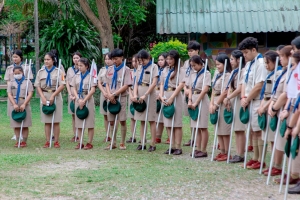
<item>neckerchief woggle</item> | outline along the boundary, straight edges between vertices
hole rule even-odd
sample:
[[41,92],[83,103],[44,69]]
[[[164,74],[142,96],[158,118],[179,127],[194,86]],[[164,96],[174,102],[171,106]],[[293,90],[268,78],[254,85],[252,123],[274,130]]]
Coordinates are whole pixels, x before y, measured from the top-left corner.
[[254,61],[260,59],[258,58],[263,58],[262,54],[259,53],[256,59],[253,59],[250,63],[247,73],[245,79],[245,83],[248,83],[249,73],[250,73],[252,64],[256,62]]
[[164,84],[164,91],[167,91],[168,87],[168,83],[172,72],[174,71],[175,67],[171,69],[170,68]]
[[200,70],[201,71],[197,73],[195,80],[193,84],[192,89],[195,89],[197,81],[199,76],[204,73],[205,70],[204,67]]
[[79,98],[83,98],[82,91],[83,93],[83,82],[85,78],[86,78],[89,73],[89,71],[86,71],[85,74],[80,73],[80,75],[81,79],[78,93],[79,97]]
[[46,73],[47,71],[46,85],[50,87],[51,87],[51,73],[56,67],[57,66],[52,66],[52,67],[49,71],[47,67],[45,67]]
[[18,104],[20,92],[21,87],[22,83],[25,79],[25,78],[24,74],[23,77],[19,80],[15,79],[15,80],[18,85],[16,97],[16,103]]
[[142,71],[140,75],[139,82],[138,80],[138,85],[141,85],[143,80],[144,70],[145,70],[152,64],[152,60],[150,60],[147,65],[143,66],[142,67]]
[[275,71],[274,73],[274,69],[270,74],[269,73],[266,79],[263,84],[260,94],[260,100],[262,100],[264,96],[266,86],[268,78],[269,79],[273,74],[274,76]]
[[114,89],[112,88],[116,89],[117,85],[118,77],[118,71],[123,68],[125,64],[124,63],[123,61],[117,68],[114,64],[114,73],[113,75],[111,89]]
[[238,67],[237,69],[233,70],[233,71],[227,84],[226,89],[226,91],[229,87],[229,86],[233,80],[236,74],[238,73],[239,69]]

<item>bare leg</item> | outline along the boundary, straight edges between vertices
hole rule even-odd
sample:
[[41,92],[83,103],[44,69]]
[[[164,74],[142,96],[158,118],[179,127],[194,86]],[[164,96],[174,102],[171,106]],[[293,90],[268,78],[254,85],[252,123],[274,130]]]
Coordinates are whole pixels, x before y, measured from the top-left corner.
[[156,136],[156,125],[155,121],[151,121],[149,122],[150,126],[151,138],[151,146],[155,147],[153,146],[155,146]]
[[[196,149],[197,151],[201,151],[201,138],[202,140],[201,134],[202,136],[201,130],[202,129],[198,128],[197,138],[196,143]],[[196,134],[196,129],[195,132],[194,134]]]
[[58,123],[54,123],[53,129],[55,130],[53,130],[55,141],[56,142],[58,142],[60,133],[60,124]]
[[218,134],[217,138],[218,136],[218,140],[220,147],[221,153],[224,154],[225,154],[225,145],[223,140],[223,136],[219,136]]
[[45,131],[45,135],[47,143],[48,142],[50,142],[51,126],[51,123],[45,123],[45,128],[44,126]]
[[201,131],[201,151],[205,153],[206,152],[208,151],[206,149],[207,147],[209,137],[208,130],[207,128],[202,128]]
[[[228,154],[229,144],[230,140],[230,136],[228,135],[224,135],[223,137],[222,135],[224,146],[225,154]],[[228,156],[230,156],[229,154]]]
[[175,132],[174,136],[176,137],[172,137],[176,140],[175,141],[173,140],[175,143],[176,150],[177,149],[181,149],[182,135],[182,128],[180,127],[176,127],[178,128],[174,128],[174,134]]
[[76,135],[75,121],[75,116],[76,115],[72,114],[72,124],[74,136]]
[[163,130],[164,128],[164,124],[163,123],[159,123],[158,128],[156,134],[156,138],[157,138],[161,139],[162,137]]
[[126,134],[127,130],[126,121],[120,121],[121,127],[121,143],[125,144]]
[[88,143],[92,144],[93,139],[94,135],[94,128],[89,128],[88,131]]

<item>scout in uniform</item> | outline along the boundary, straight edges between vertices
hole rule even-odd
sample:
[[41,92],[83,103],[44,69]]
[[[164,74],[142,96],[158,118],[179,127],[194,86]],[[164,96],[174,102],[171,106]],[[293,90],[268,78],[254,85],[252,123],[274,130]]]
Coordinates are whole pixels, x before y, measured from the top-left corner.
[[[224,106],[223,101],[224,100],[227,94],[220,91],[225,89],[224,85],[229,81],[230,74],[232,70],[229,58],[225,53],[219,53],[216,59],[216,66],[217,70],[214,75],[212,82],[212,92],[210,104],[209,109],[210,114],[216,114],[220,115],[224,112],[225,108],[225,104]],[[228,152],[230,137],[231,126],[225,122],[224,118],[220,116],[221,117],[218,117],[219,122],[218,123],[218,140],[220,147],[221,153],[218,154],[214,159],[214,160],[219,161],[225,161],[227,160]],[[222,89],[223,76],[225,78],[223,88]],[[227,65],[225,70],[225,62],[227,59]],[[220,112],[216,113],[218,109],[219,108]],[[225,77],[223,75],[223,73],[225,73]]]
[[[232,113],[232,111],[234,104],[236,98],[236,100],[235,114],[233,120],[234,120],[234,124],[233,131],[235,132],[236,150],[236,155],[235,155],[228,161],[231,163],[235,163],[244,162],[244,155],[246,138],[245,135],[245,125],[240,121],[239,116],[238,114],[237,114],[241,107],[240,103],[241,93],[241,89],[243,81],[243,76],[245,69],[245,60],[243,54],[240,50],[235,50],[231,53],[230,62],[233,70],[232,71],[229,80],[226,84],[226,89],[227,95],[223,102],[227,110],[231,110]],[[241,65],[241,70],[239,71],[240,62],[242,62]],[[238,80],[238,74],[240,74],[239,83]]]
[[[183,67],[182,67],[185,72],[185,79],[186,79],[184,88],[183,103],[184,107],[183,112],[184,116],[189,116],[188,109],[188,103],[189,89],[189,85],[187,84],[191,81],[188,81],[193,73],[194,73],[194,71],[191,66],[190,61],[189,59],[185,61]],[[189,58],[193,57],[194,55],[198,55],[200,51],[200,44],[196,41],[190,41],[187,47]],[[182,146],[189,146],[191,145],[191,141],[189,141]],[[191,134],[193,129],[194,128],[191,128]]]
[[128,89],[129,96],[128,105],[129,108],[128,117],[129,118],[131,119],[130,124],[131,131],[132,135],[126,142],[127,143],[134,143],[136,142],[136,138],[131,138],[133,137],[134,129],[134,128],[136,121],[134,118],[134,114],[135,112],[132,103],[134,100],[134,95],[133,93],[134,87],[136,80],[136,73],[138,66],[138,61],[137,54],[134,54],[132,58],[132,63],[133,71],[131,73],[131,77],[133,81],[133,86],[129,88]]
[[[197,112],[201,112],[200,119],[196,118],[198,117],[198,113],[193,114],[197,116],[191,116],[191,121],[190,123],[192,128],[198,128],[198,134],[196,144],[197,148],[194,155],[195,158],[207,157],[207,153],[206,149],[209,137],[208,128],[209,102],[209,98],[207,94],[211,85],[211,75],[208,68],[207,69],[204,82],[204,88],[203,83],[205,68],[204,70],[205,64],[202,60],[199,55],[193,55],[190,60],[190,64],[195,73],[192,73],[190,77],[188,93],[189,93],[188,105],[189,109],[194,110],[199,109],[199,105],[201,101],[202,103],[201,111],[199,110]],[[197,126],[197,121],[199,120],[198,127]],[[195,132],[196,134],[196,129]]]
[[[60,124],[58,124],[62,121],[63,109],[63,102],[61,92],[64,88],[65,83],[64,76],[63,72],[57,68],[57,64],[55,61],[55,56],[51,52],[47,52],[44,58],[44,63],[45,67],[39,70],[37,74],[34,86],[35,86],[40,96],[41,104],[40,102],[41,116],[41,122],[45,123],[45,130],[46,142],[43,148],[48,148],[50,145],[51,124],[54,123],[53,127],[54,139],[54,147],[59,149],[60,145],[59,142]],[[54,121],[51,120],[54,113]],[[56,97],[56,103],[54,102]],[[56,88],[57,82],[58,84]]]
[[[141,137],[141,141],[145,140],[144,136],[144,132],[147,121],[148,121],[150,125],[151,139],[151,143],[148,152],[151,152],[156,150],[155,140],[156,136],[156,125],[155,121],[156,117],[156,93],[155,89],[157,82],[158,73],[158,69],[157,65],[152,62],[150,55],[146,50],[140,50],[137,55],[138,60],[141,65],[138,68],[136,74],[136,79],[134,87],[134,104],[141,104],[146,103],[146,107],[148,107],[148,113],[146,108],[139,111],[136,109],[134,113],[134,119],[141,121],[140,132]],[[143,146],[138,144],[137,150],[142,150]],[[147,103],[149,98],[149,104]],[[136,105],[140,107],[142,105]],[[147,118],[146,120],[146,115],[148,115]],[[146,146],[143,147],[146,149]]]
[[[164,71],[161,78],[160,93],[160,98],[164,106],[164,113],[163,117],[164,125],[167,129],[169,135],[173,127],[173,134],[171,144],[171,150],[170,150],[173,155],[178,155],[182,154],[181,141],[182,143],[182,125],[183,127],[182,118],[183,106],[182,95],[181,91],[184,86],[184,73],[182,69],[178,71],[179,53],[175,50],[171,50],[168,54],[167,58],[168,66],[168,70]],[[176,109],[174,106],[174,101],[176,97]],[[174,114],[174,123],[172,127],[172,122],[173,116]],[[169,149],[164,153],[169,155]],[[178,76],[178,84],[176,87],[177,77]],[[173,115],[168,114],[173,112]]]
[[[88,129],[88,141],[86,145],[82,144],[81,148],[83,148],[86,150],[93,148],[92,142],[94,134],[95,120],[95,105],[93,96],[95,89],[97,85],[90,76],[92,76],[90,72],[89,73],[90,68],[90,64],[86,58],[81,58],[78,62],[78,67],[80,72],[76,74],[72,81],[72,87],[74,96],[71,100],[75,100],[75,109],[76,113],[75,120],[75,127],[78,128],[78,132],[79,140],[81,140],[82,134],[83,123],[85,122],[84,127]],[[75,148],[76,149],[80,149],[80,141]],[[86,112],[89,114],[86,116]],[[87,103],[88,101],[88,105],[86,105]]]
[[[109,77],[110,80],[113,74],[113,62],[110,58],[110,53],[106,53],[108,54],[104,55],[105,60],[105,67],[102,67],[99,72],[98,75],[98,88],[99,88],[101,92],[100,97],[100,115],[101,113],[104,117],[104,123],[106,132],[106,134],[108,129],[107,110],[107,96],[108,94],[106,90],[106,78],[105,80],[106,73]],[[108,137],[104,139],[104,142],[112,140],[111,139],[109,135]]]
[[[121,107],[118,113],[118,121],[120,121],[121,127],[121,142],[119,146],[120,150],[126,150],[125,141],[126,133],[127,129],[126,124],[127,115],[126,117],[127,99],[128,94],[127,90],[132,84],[131,72],[130,68],[127,67],[123,61],[123,50],[119,49],[114,49],[111,53],[111,58],[114,63],[114,68],[113,75],[110,80],[107,73],[105,78],[109,81],[106,82],[106,87],[108,94],[108,100],[111,101],[107,104],[113,104],[110,106],[114,107],[114,105],[118,106],[119,96],[121,97],[119,102]],[[116,114],[113,114],[112,111],[108,110],[108,120],[110,124],[110,134],[115,136],[113,137],[114,142],[112,145],[112,149],[116,149],[116,130],[114,135],[113,133]],[[106,150],[110,149],[111,144],[105,148]],[[124,74],[123,72],[124,69]]]
[[[74,102],[71,98],[75,97],[74,96],[73,90],[71,85],[72,83],[72,81],[75,76],[79,71],[78,66],[78,62],[79,60],[82,56],[80,52],[75,52],[72,56],[73,64],[74,64],[73,66],[68,68],[66,76],[66,86],[68,93],[68,113],[72,115],[72,124],[74,136],[71,140],[73,143],[75,140],[76,134],[75,121],[75,116],[73,108],[74,104]],[[76,139],[77,140],[78,140],[78,136]],[[72,101],[72,105],[71,103]],[[71,108],[72,106],[72,110]]]
[[[27,140],[29,131],[28,127],[32,126],[31,109],[30,104],[30,100],[33,94],[33,87],[31,81],[25,78],[23,68],[20,66],[18,66],[13,69],[14,77],[15,78],[8,83],[7,92],[9,100],[10,111],[13,111],[10,117],[10,125],[14,130],[16,137],[17,142],[14,147],[18,147],[18,145],[20,134],[20,129],[23,120],[22,130],[23,140],[20,144],[20,147],[27,147]],[[28,90],[26,95],[27,83],[28,85]],[[25,99],[26,96],[26,101]]]
[[[167,53],[163,53],[159,55],[158,60],[158,77],[156,91],[157,106],[156,111],[157,115],[156,119],[156,123],[160,123],[158,125],[156,136],[156,143],[161,143],[161,140],[164,127],[163,121],[163,117],[160,109],[161,109],[161,102],[159,97],[160,91],[161,79],[162,75],[167,68],[167,64],[168,65],[166,61],[167,57]],[[166,144],[170,144],[169,135],[168,138],[165,143]],[[159,117],[159,113],[161,113],[160,118]]]
[[[251,118],[250,125],[253,142],[254,153],[253,158],[246,163],[246,167],[249,169],[260,169],[260,162],[262,157],[263,141],[261,138],[261,130],[258,123],[258,115],[257,111],[260,106],[261,102],[259,98],[260,91],[263,85],[264,81],[267,76],[267,71],[264,65],[264,61],[262,55],[258,53],[258,40],[252,37],[247,37],[239,44],[239,48],[243,53],[244,56],[247,63],[245,67],[244,82],[242,86],[241,97],[241,105],[245,110],[249,105],[252,100],[252,109],[250,110],[250,114]],[[252,84],[254,80],[254,88]]]

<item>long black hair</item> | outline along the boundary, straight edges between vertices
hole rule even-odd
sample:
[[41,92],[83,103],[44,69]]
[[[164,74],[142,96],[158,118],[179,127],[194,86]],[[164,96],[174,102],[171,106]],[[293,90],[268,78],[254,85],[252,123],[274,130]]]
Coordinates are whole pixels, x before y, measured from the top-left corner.
[[166,67],[168,65],[166,60],[168,55],[168,54],[164,52],[165,53],[161,53],[158,57],[158,60],[161,55],[165,60],[164,67]]
[[219,53],[216,58],[217,61],[223,64],[224,64],[224,72],[225,70],[225,61],[227,60],[226,72],[230,72],[232,71],[232,67],[230,63],[230,60],[226,53]]
[[174,67],[174,71],[170,78],[171,80],[175,77],[176,77],[178,69],[178,65],[180,56],[178,52],[179,51],[174,50],[170,50],[167,56],[174,59],[175,60]]
[[242,64],[241,68],[244,68],[246,63],[245,60],[244,56],[243,55],[242,51],[238,50],[234,50],[234,52],[233,50],[231,54],[235,59],[239,59],[242,58],[242,62],[241,60],[239,61],[243,63]]
[[[205,62],[199,55],[195,55],[191,57],[189,61],[189,63],[192,62],[197,63],[195,64],[202,65],[204,68],[205,66]],[[209,67],[207,64],[207,71],[209,71]]]
[[21,50],[17,49],[18,50],[14,50],[13,55],[15,54],[16,55],[20,57],[21,61],[23,61],[23,54]]
[[47,55],[52,59],[53,63],[54,66],[58,67],[57,64],[57,60],[55,56],[56,55],[51,52],[49,52],[44,55]]
[[87,68],[88,72],[90,69],[90,64],[87,58],[81,57],[83,58],[79,58],[81,59],[77,62],[80,62],[84,64]]
[[[273,62],[272,63],[276,64],[276,58],[279,57],[279,54],[275,51],[270,50],[268,51],[264,54],[265,59],[266,57],[267,63],[269,62]],[[278,66],[279,65],[281,65],[279,60]]]

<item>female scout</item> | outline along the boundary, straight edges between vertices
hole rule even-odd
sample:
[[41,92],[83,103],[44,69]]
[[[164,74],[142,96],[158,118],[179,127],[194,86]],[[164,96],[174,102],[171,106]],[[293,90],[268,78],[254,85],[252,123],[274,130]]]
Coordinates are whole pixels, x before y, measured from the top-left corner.
[[[138,61],[137,54],[134,54],[132,58],[132,62],[133,72],[131,73],[131,77],[133,81],[133,86],[128,89],[129,95],[128,107],[130,108],[130,106],[134,100],[134,94],[133,90],[136,80],[137,80],[136,75],[136,71],[138,67]],[[125,142],[128,143],[132,143],[132,140],[134,144],[136,142],[136,138],[131,138],[133,137],[134,129],[134,128],[136,121],[134,118],[134,115],[133,115],[130,110],[128,113],[128,117],[131,119],[130,124],[131,129],[132,137],[128,138],[130,139]]]
[[[191,128],[197,128],[197,121],[199,120],[198,128],[198,132],[196,144],[197,148],[194,153],[195,158],[207,157],[207,153],[206,149],[209,137],[207,128],[208,128],[209,101],[207,93],[211,85],[211,75],[208,68],[207,69],[204,82],[204,88],[203,85],[204,74],[205,68],[205,64],[202,60],[199,55],[195,55],[191,57],[190,62],[191,67],[195,70],[196,73],[191,74],[188,90],[189,95],[188,104],[188,108],[194,109],[202,102],[201,112],[200,119],[195,120],[191,119]],[[196,134],[196,129],[195,132]]]
[[[80,52],[75,52],[72,56],[73,64],[74,64],[73,66],[68,68],[66,78],[66,85],[68,93],[68,113],[72,115],[72,124],[74,136],[71,140],[73,143],[75,140],[76,132],[75,123],[75,116],[73,112],[72,112],[70,108],[70,104],[72,100],[70,99],[74,97],[72,86],[71,87],[72,81],[75,76],[79,71],[78,66],[78,62],[79,60],[82,56]],[[77,140],[78,140],[78,136],[76,139]]]
[[[148,152],[151,152],[156,150],[155,140],[156,136],[156,126],[155,122],[156,116],[156,93],[155,89],[157,82],[158,73],[158,69],[157,65],[152,62],[150,55],[146,50],[140,50],[137,55],[138,60],[141,65],[138,68],[136,72],[136,79],[134,87],[134,102],[139,103],[143,103],[144,100],[147,104],[149,99],[149,104],[145,105],[148,107],[148,114],[146,109],[142,112],[134,111],[134,119],[141,121],[140,131],[141,139],[141,144],[144,139],[145,141],[144,134],[144,129],[146,125],[147,127],[146,120],[146,116],[147,114],[147,121],[150,123],[151,141],[152,139]],[[142,150],[143,146],[138,144],[137,150]],[[152,75],[152,81],[151,78],[151,73]],[[146,146],[143,148],[146,149]]]
[[[245,137],[245,125],[240,121],[238,113],[241,107],[240,103],[241,93],[241,86],[243,82],[243,75],[245,70],[244,68],[245,64],[245,60],[243,54],[240,50],[235,50],[231,53],[230,62],[233,70],[232,71],[229,80],[226,84],[227,96],[223,101],[224,106],[225,105],[226,109],[233,109],[234,103],[236,98],[236,103],[234,121],[234,126],[233,128],[235,132],[236,148],[236,155],[232,157],[233,158],[228,161],[232,163],[244,162],[244,155],[246,138]],[[239,71],[239,67],[241,61],[242,62],[241,71]],[[240,78],[238,83],[238,75],[240,72]],[[239,59],[242,58],[242,60]]]
[[[83,124],[84,120],[78,118],[76,114],[75,119],[75,127],[78,128],[78,132],[79,140],[81,140],[82,134],[82,130],[83,126],[88,129],[88,141],[86,145],[82,144],[81,148],[84,148],[85,150],[92,149],[93,147],[92,142],[94,134],[95,118],[95,107],[93,95],[95,91],[95,87],[98,85],[91,79],[91,75],[89,71],[90,69],[90,65],[87,59],[85,58],[81,58],[78,62],[78,66],[80,73],[76,74],[72,81],[73,92],[74,96],[71,100],[75,100],[75,112],[79,106],[80,111],[81,110],[82,110],[84,106],[87,106],[89,113],[87,117],[86,119],[85,117],[85,124]],[[80,141],[75,148],[76,149],[80,149]]]
[[[275,112],[273,113],[272,109],[274,104],[276,104],[276,103],[279,98],[280,94],[281,94],[285,91],[286,83],[285,85],[288,75],[288,62],[289,58],[291,55],[292,45],[287,45],[289,46],[285,46],[281,49],[279,51],[280,62],[282,66],[282,70],[280,74],[276,79],[275,81],[275,85],[272,92],[273,97],[271,102],[268,108],[268,114],[273,118],[275,114],[279,117],[279,112]],[[271,176],[273,176],[280,175],[282,171],[281,167],[284,154],[284,149],[286,142],[286,140],[279,134],[278,133],[277,140],[275,146],[274,162],[273,166],[271,170]],[[268,169],[263,172],[267,177],[269,169]],[[280,106],[283,107],[284,105]]]
[[[131,72],[130,68],[127,67],[123,61],[123,50],[119,49],[114,49],[111,53],[111,58],[115,64],[114,66],[113,75],[111,79],[109,77],[107,72],[106,76],[107,82],[106,87],[108,94],[108,99],[112,104],[116,104],[116,100],[119,100],[119,95],[121,95],[120,102],[121,106],[121,110],[118,114],[118,120],[121,125],[121,142],[119,146],[120,150],[126,150],[125,141],[127,128],[126,125],[126,120],[127,94],[128,96],[127,90],[132,84]],[[113,133],[114,129],[114,124],[116,115],[108,112],[108,120],[110,124],[110,134],[115,136],[113,139],[114,143],[107,146],[105,149],[108,150],[111,148],[114,149],[116,148],[116,130],[114,135]],[[124,74],[123,72],[124,69]]]
[[[110,79],[113,74],[113,62],[110,58],[110,53],[108,53],[104,55],[105,61],[105,67],[102,67],[99,72],[98,77],[98,88],[99,88],[101,92],[100,97],[100,115],[101,113],[104,117],[104,122],[106,133],[107,133],[108,128],[107,111],[104,110],[103,105],[103,104],[105,100],[107,104],[107,96],[108,94],[106,90],[106,81],[105,77],[107,73]],[[108,137],[104,139],[104,142],[112,140],[111,139],[109,135]]]
[[[60,124],[59,124],[62,120],[63,102],[61,92],[64,88],[65,83],[64,76],[61,70],[57,68],[57,64],[55,61],[55,55],[50,52],[47,52],[44,58],[44,68],[40,69],[37,74],[34,86],[35,86],[40,96],[41,102],[40,106],[41,112],[41,120],[45,125],[45,130],[46,142],[43,148],[48,148],[50,145],[50,139],[52,119],[54,113],[54,118],[53,125],[54,141],[54,147],[59,149],[60,145],[58,141],[59,140],[60,128]],[[41,111],[43,106],[48,106],[53,104],[55,100],[56,97],[56,104],[55,102],[56,107],[55,112],[52,114],[45,114]],[[56,88],[57,82],[58,84]]]
[[[23,121],[23,126],[22,130],[23,140],[20,144],[20,147],[26,147],[27,145],[28,132],[29,133],[28,127],[32,126],[31,109],[30,104],[30,100],[33,94],[33,87],[31,81],[25,78],[23,68],[20,66],[16,66],[13,70],[14,75],[14,79],[9,81],[8,85],[7,90],[9,101],[10,111],[22,112],[26,111],[26,117]],[[15,129],[14,130],[16,137],[17,143],[13,146],[18,147],[18,143],[20,135],[20,129],[22,122],[18,122],[14,120],[13,119],[11,115],[10,117],[10,126]],[[27,94],[26,93],[27,83],[28,87]]]
[[[164,71],[161,78],[160,93],[160,98],[164,105],[165,106],[169,106],[173,104],[176,97],[176,104],[174,116],[174,123],[172,128],[172,117],[167,119],[164,115],[163,117],[164,125],[167,129],[169,135],[173,127],[173,137],[172,141],[170,141],[172,145],[171,150],[172,155],[178,155],[182,154],[181,141],[182,143],[182,116],[183,106],[182,95],[181,91],[184,86],[184,73],[182,69],[178,71],[179,53],[175,50],[171,50],[168,54],[167,58],[168,66],[168,70]],[[177,88],[176,86],[177,76],[179,76],[178,83]],[[164,153],[169,155],[169,149]]]
[[[217,56],[216,61],[216,66],[217,70],[212,81],[212,92],[210,104],[209,111],[212,114],[216,112],[220,106],[220,110],[219,115],[223,113],[225,109],[225,105],[223,103],[224,98],[225,100],[226,94],[227,93],[221,93],[223,77],[223,73],[225,72],[225,76],[224,85],[229,81],[230,73],[232,69],[231,66],[230,61],[228,57],[225,53],[221,53]],[[218,154],[214,159],[214,160],[221,161],[225,161],[227,160],[230,136],[231,126],[225,122],[224,118],[220,116],[218,119],[219,120],[218,125],[218,141],[220,145],[220,147],[221,153]],[[226,59],[227,61],[226,72],[225,69],[225,63]],[[225,88],[225,86],[223,86],[223,91]]]
[[[164,71],[167,70],[167,65],[168,65],[166,61],[167,57],[167,53],[163,53],[159,55],[158,60],[158,77],[156,91],[156,97],[157,101],[160,101],[159,96],[160,92],[161,78]],[[158,119],[159,115],[160,112],[157,112],[156,123],[159,123],[156,135],[156,143],[161,143],[161,140],[164,127],[163,120],[163,115],[161,112],[160,119]],[[170,144],[169,135],[168,138],[165,143],[166,144]]]

